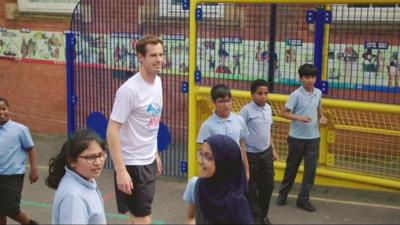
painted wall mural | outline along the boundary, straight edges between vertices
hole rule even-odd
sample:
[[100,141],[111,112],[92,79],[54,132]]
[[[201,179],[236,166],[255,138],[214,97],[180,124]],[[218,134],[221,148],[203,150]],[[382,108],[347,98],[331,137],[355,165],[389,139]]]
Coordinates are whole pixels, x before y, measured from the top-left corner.
[[[282,83],[299,84],[297,70],[302,63],[313,63],[313,55],[314,44],[304,42],[298,39],[287,39],[281,42],[277,42],[275,46],[276,52],[270,55],[268,51],[269,47],[266,41],[245,40],[240,37],[222,37],[218,39],[197,39],[197,69],[206,77],[222,77],[227,79],[244,80],[251,80],[262,77],[266,79],[268,72],[268,62],[272,60],[275,71],[275,82]],[[373,42],[366,42],[362,45],[356,44],[329,44],[327,79],[331,87],[362,89],[366,89],[370,86],[389,87],[400,87],[400,66],[399,62],[400,52],[400,46],[393,46],[386,42]],[[141,35],[128,33],[96,34],[90,34],[76,33],[77,43],[75,56],[78,63],[89,64],[119,70],[137,70],[139,65],[135,50],[137,41]],[[60,32],[54,32],[32,31],[28,29],[14,30],[0,29],[0,57],[13,57],[19,60],[38,60],[56,63],[65,63],[65,35]],[[165,57],[163,65],[164,73],[180,75],[187,75],[189,70],[189,41],[187,36],[163,34]]]

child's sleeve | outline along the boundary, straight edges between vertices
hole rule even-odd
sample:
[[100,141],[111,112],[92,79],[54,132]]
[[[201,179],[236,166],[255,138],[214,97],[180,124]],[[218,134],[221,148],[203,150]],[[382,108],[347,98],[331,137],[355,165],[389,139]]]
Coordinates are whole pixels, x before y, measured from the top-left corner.
[[26,151],[31,149],[34,145],[30,132],[28,127],[23,127],[22,132],[20,137],[21,145],[22,143],[22,148]]
[[241,116],[237,117],[239,118],[239,122],[240,122],[242,127],[240,135],[240,138],[244,138],[249,135],[249,133],[246,122],[245,121]]
[[188,182],[187,186],[183,195],[183,200],[188,203],[192,203],[195,204],[195,192],[194,194],[196,184],[198,179],[198,177],[192,177]]
[[200,144],[204,143],[205,140],[212,135],[211,132],[210,128],[204,123],[203,123],[199,131],[197,139],[197,143]]
[[243,107],[240,112],[239,114],[243,119],[247,124],[247,122],[249,117],[248,113],[248,109],[247,111],[246,107]]
[[292,94],[290,94],[286,103],[285,102],[285,107],[290,110],[293,111],[298,102],[297,95],[296,96],[293,92]]

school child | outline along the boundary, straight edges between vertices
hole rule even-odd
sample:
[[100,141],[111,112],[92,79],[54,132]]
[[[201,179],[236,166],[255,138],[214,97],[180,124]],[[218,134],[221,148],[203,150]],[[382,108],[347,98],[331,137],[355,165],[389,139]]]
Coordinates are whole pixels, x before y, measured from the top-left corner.
[[299,194],[298,194],[296,206],[307,211],[312,212],[316,210],[315,206],[309,201],[310,192],[314,184],[318,159],[320,138],[319,124],[326,124],[327,120],[321,109],[321,102],[322,92],[318,89],[314,87],[316,80],[317,70],[316,66],[309,64],[303,64],[298,71],[301,83],[301,86],[291,93],[280,115],[285,118],[292,120],[288,140],[288,153],[284,177],[281,183],[277,200],[277,205],[282,205],[286,204],[287,197],[293,185],[300,163],[304,157],[304,175]]
[[254,222],[257,224],[270,224],[268,214],[270,201],[274,187],[274,168],[273,161],[279,158],[272,141],[271,135],[272,119],[272,111],[271,106],[267,103],[268,97],[268,85],[267,81],[260,79],[252,81],[250,89],[252,101],[246,105],[241,109],[240,114],[243,118],[249,131],[249,135],[245,137],[246,143],[247,156],[250,170],[249,191],[249,200],[253,214]]
[[211,95],[212,101],[215,107],[215,112],[202,124],[198,134],[197,141],[198,144],[202,144],[204,140],[213,135],[218,134],[223,134],[228,136],[235,140],[235,142],[239,145],[241,150],[245,168],[246,175],[247,181],[249,178],[249,170],[245,146],[245,141],[244,137],[248,136],[248,130],[246,125],[242,117],[232,112],[231,113],[232,103],[232,98],[231,91],[227,85],[223,84],[218,84],[213,86],[211,90]]
[[107,156],[107,150],[105,142],[100,139],[94,132],[83,130],[75,133],[65,142],[59,154],[50,160],[49,165],[49,175],[46,180],[46,184],[51,188],[56,190],[52,210],[52,224],[106,224],[106,220],[102,196],[97,186],[95,179],[100,176]]
[[28,128],[22,124],[12,121],[9,116],[9,104],[7,99],[3,97],[0,97],[0,224],[7,224],[7,216],[21,224],[37,224],[37,222],[29,218],[27,214],[20,209],[21,194],[23,187],[26,161],[28,155],[30,166],[30,172],[29,179],[31,184],[36,182],[38,179],[36,152],[33,141]]
[[194,177],[190,180],[183,196],[184,200],[189,204],[186,224],[252,224],[253,220],[249,204],[244,194],[247,186],[240,147],[231,137],[224,135],[217,134],[209,137],[205,140],[201,148],[197,153],[199,168],[199,177]]

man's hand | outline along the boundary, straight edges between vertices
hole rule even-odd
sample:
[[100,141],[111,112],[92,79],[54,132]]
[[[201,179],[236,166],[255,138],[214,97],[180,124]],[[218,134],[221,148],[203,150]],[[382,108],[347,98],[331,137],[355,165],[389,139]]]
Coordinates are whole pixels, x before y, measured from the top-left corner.
[[36,182],[39,178],[38,174],[37,169],[31,169],[29,179],[31,184]]
[[133,183],[131,178],[128,172],[126,170],[118,173],[116,173],[116,175],[117,185],[119,190],[129,195],[132,195],[132,191],[134,187],[133,188]]
[[157,152],[156,156],[156,160],[157,168],[156,175],[159,176],[162,174],[162,162]]

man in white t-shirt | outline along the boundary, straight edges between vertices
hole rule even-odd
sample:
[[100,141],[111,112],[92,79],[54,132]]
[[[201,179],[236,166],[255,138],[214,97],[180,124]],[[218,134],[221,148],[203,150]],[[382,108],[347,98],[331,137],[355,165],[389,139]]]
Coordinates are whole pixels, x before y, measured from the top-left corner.
[[141,65],[138,73],[126,81],[117,91],[107,130],[107,139],[115,170],[115,187],[118,209],[119,213],[126,213],[129,209],[130,215],[129,219],[132,224],[151,224],[151,206],[155,190],[155,182],[156,176],[160,175],[162,171],[162,164],[158,155],[157,142],[157,137],[162,109],[163,101],[161,80],[158,74],[161,70],[164,54],[162,41],[158,37],[151,35],[146,35],[139,40],[136,45],[136,50],[139,61]]

